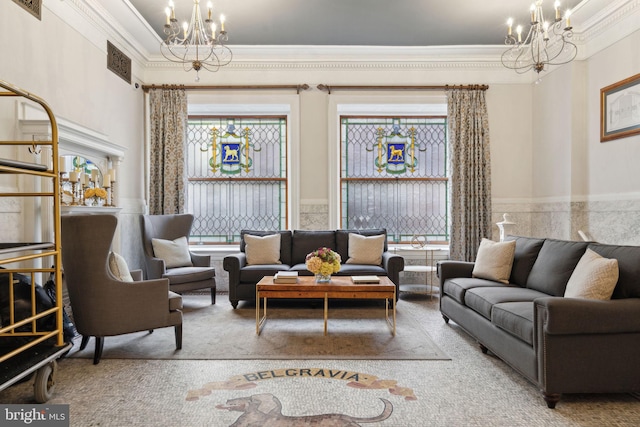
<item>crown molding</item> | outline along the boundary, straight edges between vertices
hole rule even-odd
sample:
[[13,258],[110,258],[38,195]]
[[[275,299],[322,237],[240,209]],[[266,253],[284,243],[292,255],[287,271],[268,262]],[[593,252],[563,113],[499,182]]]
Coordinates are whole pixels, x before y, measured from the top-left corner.
[[[501,68],[499,57],[504,48],[496,46],[445,46],[423,47],[382,47],[360,46],[230,46],[235,55],[233,61],[224,68],[229,69],[245,70],[258,69],[427,69],[476,68],[488,69]],[[169,62],[159,55],[150,58],[147,66],[152,69],[181,69],[182,65]]]
[[619,0],[615,1],[602,1],[582,2],[573,14],[579,16],[583,14],[587,16],[580,21],[580,32],[576,34],[576,41],[580,48],[577,60],[582,60],[586,59],[636,31],[640,30],[640,0]]
[[[149,52],[144,46],[137,42],[137,38],[129,32],[99,3],[94,0],[62,0],[43,3],[44,6],[77,31],[97,48],[107,54],[107,40],[111,42],[130,57],[137,68],[144,69],[149,59]],[[113,0],[114,5],[118,0]]]
[[[403,69],[427,70],[472,69],[491,70],[501,68],[500,58],[505,46],[488,46],[378,47],[364,46],[230,46],[234,53],[234,61],[225,68],[239,70],[280,69],[340,70]],[[96,0],[63,0],[44,3],[47,7],[91,40],[97,47],[106,52],[105,37],[131,57],[139,68],[151,71],[181,69],[181,65],[169,63],[159,53],[160,38],[131,4],[128,0],[111,0],[107,2]],[[579,47],[579,59],[584,60],[640,28],[640,0],[584,0],[574,9],[573,20],[575,28],[574,40]],[[84,18],[84,23],[78,21],[80,17]]]

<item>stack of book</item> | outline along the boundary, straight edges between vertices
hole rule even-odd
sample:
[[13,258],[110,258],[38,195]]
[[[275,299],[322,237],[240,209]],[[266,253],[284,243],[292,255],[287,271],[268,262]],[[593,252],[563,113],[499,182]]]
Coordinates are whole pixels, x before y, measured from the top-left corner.
[[298,272],[296,271],[281,271],[275,274],[273,282],[276,284],[281,284],[298,283]]
[[373,284],[378,283],[380,282],[380,278],[378,276],[372,275],[371,276],[367,275],[365,276],[351,276],[352,282],[355,284]]

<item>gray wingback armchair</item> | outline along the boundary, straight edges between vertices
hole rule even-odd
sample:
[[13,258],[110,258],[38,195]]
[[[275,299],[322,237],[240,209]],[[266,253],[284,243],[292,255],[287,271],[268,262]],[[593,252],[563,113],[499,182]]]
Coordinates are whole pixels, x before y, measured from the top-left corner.
[[141,221],[142,237],[145,256],[146,274],[147,279],[162,278],[168,278],[171,290],[178,293],[191,290],[210,288],[212,305],[216,302],[215,268],[210,266],[210,255],[200,255],[190,252],[192,266],[187,266],[171,268],[167,268],[164,260],[156,257],[154,253],[152,239],[174,240],[181,237],[189,237],[193,221],[193,214],[172,214],[170,215],[141,215]]
[[[105,337],[147,330],[151,332],[157,328],[173,326],[175,330],[175,341],[177,350],[182,348],[182,299],[180,295],[169,291],[169,279],[162,279],[127,282],[120,281],[110,271],[108,261],[112,241],[117,224],[117,218],[112,215],[91,215],[66,215],[61,218],[62,231],[61,235],[64,276],[68,292],[75,325],[78,332],[82,337],[81,350],[85,347],[91,335],[96,338],[94,358],[94,364],[98,364],[101,357]],[[132,272],[132,276],[141,277],[141,272]]]

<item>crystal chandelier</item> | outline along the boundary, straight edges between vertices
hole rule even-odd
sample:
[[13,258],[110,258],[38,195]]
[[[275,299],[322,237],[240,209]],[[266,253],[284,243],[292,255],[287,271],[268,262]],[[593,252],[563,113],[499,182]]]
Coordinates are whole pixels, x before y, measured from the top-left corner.
[[196,81],[199,81],[198,72],[202,69],[214,72],[221,67],[229,64],[232,59],[232,51],[225,44],[229,38],[225,29],[225,16],[220,14],[220,26],[218,32],[218,27],[212,18],[213,7],[210,1],[207,5],[207,18],[203,21],[200,10],[200,0],[194,0],[193,9],[190,22],[184,22],[180,27],[175,16],[175,7],[174,2],[170,0],[169,5],[165,10],[166,16],[166,22],[164,26],[164,32],[167,36],[160,46],[162,55],[170,61],[183,64],[185,71],[196,70]]
[[537,0],[530,8],[531,21],[529,30],[523,40],[523,28],[520,24],[516,28],[516,36],[513,35],[513,19],[509,18],[507,22],[508,28],[505,44],[510,46],[501,56],[502,65],[519,73],[524,73],[533,69],[537,74],[545,70],[548,65],[559,65],[571,62],[577,56],[577,46],[570,41],[573,34],[570,19],[571,12],[567,9],[563,20],[560,13],[560,1],[555,1],[555,16],[552,21],[546,21],[543,15],[542,0]]

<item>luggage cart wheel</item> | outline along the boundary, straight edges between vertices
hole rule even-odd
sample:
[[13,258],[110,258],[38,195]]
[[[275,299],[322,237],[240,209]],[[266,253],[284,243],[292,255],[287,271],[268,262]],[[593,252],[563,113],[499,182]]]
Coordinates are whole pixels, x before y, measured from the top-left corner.
[[34,389],[34,395],[36,403],[46,403],[53,395],[55,388],[55,376],[57,368],[57,364],[55,360],[38,369],[35,376]]

